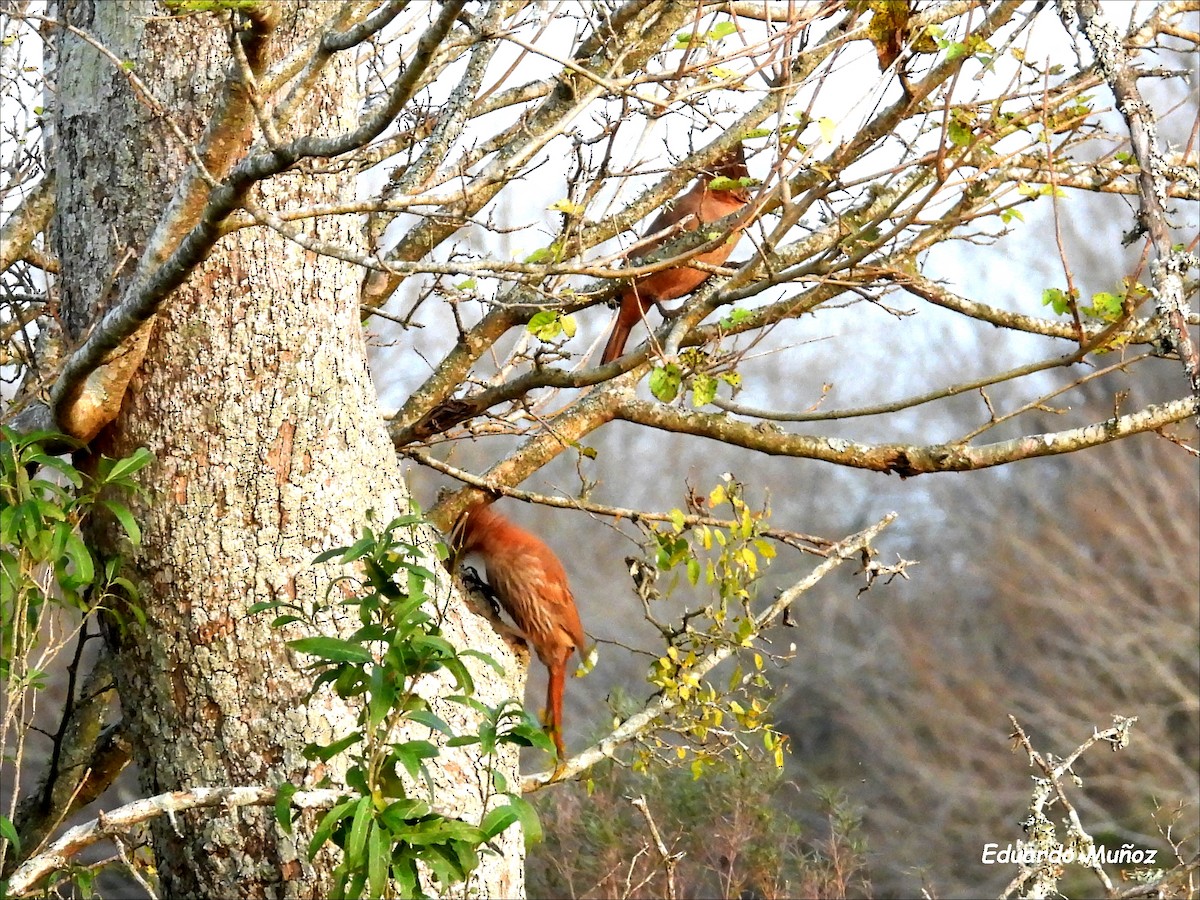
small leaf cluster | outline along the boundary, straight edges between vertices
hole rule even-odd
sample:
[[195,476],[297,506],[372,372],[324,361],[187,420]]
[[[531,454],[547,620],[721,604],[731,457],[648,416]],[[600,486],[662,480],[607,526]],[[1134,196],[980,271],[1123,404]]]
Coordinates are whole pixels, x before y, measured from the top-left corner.
[[1070,313],[1073,305],[1083,317],[1107,324],[1117,322],[1125,313],[1127,303],[1131,310],[1141,303],[1150,293],[1142,283],[1126,278],[1120,292],[1098,292],[1091,295],[1091,304],[1078,304],[1079,295],[1077,290],[1070,291],[1059,288],[1048,288],[1043,291],[1042,304],[1051,308],[1056,315],[1066,315]]
[[927,27],[916,48],[917,52],[931,52],[933,48],[945,52],[946,62],[967,56],[974,56],[986,68],[990,68],[994,58],[995,50],[986,39],[979,35],[972,33],[962,42],[945,38],[945,31],[939,26],[931,25]]
[[569,339],[576,335],[577,327],[574,317],[556,310],[542,310],[532,316],[526,327],[528,332],[543,342],[550,342],[564,336]]
[[[684,614],[680,625],[671,629],[659,626],[670,641],[665,651],[650,667],[648,679],[659,691],[677,702],[675,728],[686,740],[672,748],[679,761],[692,757],[692,772],[697,778],[722,750],[728,749],[739,759],[747,750],[746,738],[760,735],[765,750],[782,766],[786,739],[771,727],[764,656],[755,648],[760,629],[752,607],[761,575],[776,555],[774,545],[762,536],[769,509],[753,510],[744,497],[742,485],[727,474],[706,498],[709,510],[733,523],[727,526],[692,524],[681,510],[673,510],[670,525],[651,528],[651,549],[657,570],[674,575],[665,592],[669,595],[685,580],[690,587],[708,589],[709,603]],[[697,674],[696,667],[714,647],[731,645],[741,651],[722,688]],[[666,747],[660,740],[655,749]]]
[[697,45],[716,44],[737,31],[736,25],[730,21],[723,21],[716,24],[706,32],[700,33],[694,33],[690,30],[680,32],[675,35],[674,49],[686,49]]
[[[678,362],[670,362],[655,366],[649,374],[648,387],[655,398],[668,404],[678,398],[687,384],[691,389],[693,407],[699,409],[713,402],[720,384],[725,383],[736,391],[741,385],[741,375],[735,371],[723,371],[714,375],[704,370],[709,364],[708,354],[697,348],[690,348],[680,353]],[[744,318],[739,315],[742,311],[735,310],[730,320]]]
[[656,562],[660,570],[669,571],[682,565],[690,585],[696,586],[702,581],[715,589],[720,602],[707,610],[718,624],[724,624],[729,614],[729,601],[737,599],[747,609],[762,569],[775,555],[774,544],[761,536],[770,510],[754,511],[743,496],[742,485],[729,474],[708,495],[707,506],[715,515],[728,506],[735,524],[728,529],[704,524],[687,527],[685,514],[680,510],[673,510],[670,528],[655,529]]
[[[423,549],[398,535],[411,535],[424,520],[415,513],[395,518],[377,535],[369,526],[354,546],[326,551],[313,564],[333,562],[355,566],[356,574],[338,578],[330,585],[324,602],[307,607],[282,601],[255,604],[249,612],[279,611],[272,624],[277,628],[303,623],[312,634],[286,642],[291,649],[315,659],[307,668],[315,675],[312,692],[326,688],[357,705],[357,729],[329,743],[308,745],[305,757],[326,762],[341,755],[347,762],[347,794],[322,817],[308,845],[311,858],[330,842],[343,852],[334,874],[334,897],[427,897],[426,873],[440,886],[439,892],[467,880],[479,864],[481,851],[516,821],[522,824],[527,842],[540,836],[536,814],[491,762],[502,744],[551,748],[547,737],[515,698],[491,708],[474,698],[474,682],[465,660],[470,656],[500,671],[499,663],[480,651],[454,648],[441,631],[445,613],[428,593],[435,580]],[[490,772],[483,820],[476,824],[438,811],[426,761],[438,758],[444,747],[478,746]],[[417,687],[440,673],[452,682],[454,694],[441,699],[472,710],[480,722],[476,734],[459,734],[436,713]],[[354,613],[360,625],[345,638],[320,633],[330,606]],[[282,827],[291,830],[291,798],[297,787],[287,784],[280,788],[275,812]],[[441,744],[411,736],[414,731],[442,736]],[[446,558],[445,546],[438,545],[438,558]]]
[[127,506],[112,497],[114,493],[139,490],[131,477],[150,461],[150,454],[142,448],[124,460],[100,459],[94,476],[75,468],[70,461],[47,453],[42,446],[48,443],[78,445],[65,436],[44,432],[21,435],[0,426],[0,575],[0,679],[31,678],[40,687],[40,673],[21,670],[21,663],[35,638],[46,604],[69,607],[86,614],[104,605],[121,622],[123,610],[141,618],[141,610],[131,603],[108,605],[114,588],[121,588],[129,602],[138,596],[134,585],[120,574],[120,557],[104,558],[85,544],[79,528],[99,508],[111,515],[131,544],[138,545],[142,533]]
[[533,265],[559,263],[565,259],[567,254],[565,244],[559,240],[547,246],[538,248],[521,259],[523,263]]
[[[104,608],[122,628],[128,613],[144,624],[134,584],[121,575],[122,562],[119,556],[106,557],[85,543],[80,528],[99,510],[111,516],[130,545],[140,544],[141,531],[127,506],[115,498],[123,493],[140,491],[132,476],[151,460],[144,448],[124,459],[99,458],[94,476],[75,467],[71,462],[47,451],[47,445],[76,447],[80,444],[61,434],[38,432],[23,435],[0,426],[0,682],[3,686],[4,707],[11,711],[28,708],[27,693],[46,687],[45,666],[56,652],[52,647],[39,647],[45,614],[56,609],[70,609],[83,616],[80,635],[89,614]],[[0,746],[6,753],[23,742],[21,717],[9,715],[0,724]],[[0,815],[0,863],[10,850],[20,853],[20,842],[12,820]]]

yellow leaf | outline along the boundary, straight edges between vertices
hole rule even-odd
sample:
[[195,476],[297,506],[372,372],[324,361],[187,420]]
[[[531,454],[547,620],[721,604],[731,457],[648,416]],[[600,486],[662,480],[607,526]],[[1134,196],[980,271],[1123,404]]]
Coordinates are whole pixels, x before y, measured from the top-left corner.
[[835,136],[837,127],[835,122],[830,117],[823,117],[818,120],[818,125],[822,140],[826,143],[832,143]]
[[583,211],[583,206],[572,201],[566,198],[563,198],[550,205],[547,209],[562,212],[568,215],[577,215]]

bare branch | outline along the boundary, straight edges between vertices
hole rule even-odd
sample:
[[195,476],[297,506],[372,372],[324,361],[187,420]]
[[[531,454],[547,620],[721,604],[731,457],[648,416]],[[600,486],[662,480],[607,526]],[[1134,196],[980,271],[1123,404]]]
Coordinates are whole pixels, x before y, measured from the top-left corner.
[[[14,873],[8,884],[10,895],[14,897],[29,896],[46,876],[66,866],[83,849],[103,840],[120,838],[128,833],[132,827],[160,816],[203,807],[221,807],[227,810],[245,806],[262,806],[274,803],[278,795],[278,787],[249,786],[245,787],[203,787],[163,794],[139,800],[103,814],[88,822],[70,829],[41,853],[25,861]],[[290,799],[291,806],[300,809],[325,809],[336,803],[345,794],[332,789],[296,791]]]
[[1166,212],[1167,182],[1164,159],[1157,140],[1157,124],[1151,108],[1142,98],[1137,82],[1138,74],[1118,32],[1108,22],[1097,0],[1078,0],[1071,4],[1077,12],[1083,33],[1094,52],[1098,66],[1112,90],[1129,130],[1134,154],[1139,164],[1138,189],[1140,203],[1138,219],[1141,229],[1149,233],[1158,258],[1150,266],[1165,345],[1177,350],[1195,397],[1200,398],[1200,355],[1187,326],[1187,307],[1184,288],[1184,274],[1199,264],[1195,256],[1174,249]]
[[630,804],[640,813],[646,822],[656,849],[662,861],[665,870],[667,886],[666,897],[670,900],[676,900],[678,895],[675,880],[675,869],[679,856],[670,852],[667,848],[650,812],[644,795],[628,799]]
[[36,236],[44,230],[53,214],[55,202],[55,177],[51,171],[37,185],[6,218],[4,225],[0,232],[0,272],[4,271],[27,252]]
[[1064,454],[1098,446],[1129,435],[1155,431],[1200,413],[1200,397],[1179,399],[1078,428],[1032,435],[980,446],[959,445],[866,444],[840,439],[789,434],[711,414],[628,397],[622,400],[614,412],[616,418],[677,433],[706,437],[771,455],[814,459],[906,477],[937,472],[970,471],[1027,459]]

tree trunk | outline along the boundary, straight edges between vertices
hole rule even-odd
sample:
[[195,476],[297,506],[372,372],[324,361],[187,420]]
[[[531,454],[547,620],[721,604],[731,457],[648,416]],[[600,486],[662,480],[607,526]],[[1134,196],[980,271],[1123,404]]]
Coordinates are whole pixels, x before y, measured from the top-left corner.
[[[306,702],[310,680],[280,634],[269,627],[270,615],[246,617],[247,607],[262,600],[310,601],[324,597],[334,571],[309,565],[320,550],[354,542],[372,509],[380,525],[408,509],[408,494],[375,406],[358,311],[359,269],[330,257],[317,255],[263,227],[228,234],[145,331],[146,354],[117,419],[97,444],[109,456],[147,446],[156,460],[144,474],[145,496],[132,504],[143,531],[142,546],[126,553],[149,626],[112,633],[119,690],[147,794],[205,785],[312,784],[340,772],[301,757],[305,744],[343,736],[355,726],[351,711],[325,690]],[[189,158],[164,121],[131,87],[126,75],[82,40],[65,32],[59,48],[57,144],[58,210],[54,231],[63,263],[59,284],[68,330],[76,337],[119,292],[139,255],[186,171]],[[289,837],[276,826],[270,809],[243,809],[225,813],[202,810],[159,821],[153,832],[162,896],[303,897],[327,894],[331,859],[310,864],[304,852],[310,817]],[[211,15],[170,17],[152,3],[64,2],[60,14],[127,61],[189,140],[199,141],[231,64],[228,19]],[[353,127],[359,106],[352,58],[335,58],[313,92],[293,126],[330,134]],[[252,192],[253,201],[280,212],[353,197],[354,185],[347,175],[288,173]],[[434,805],[469,818],[481,814],[477,757],[445,753]],[[271,62],[313,34],[342,4],[287,4],[266,51]],[[478,889],[490,897],[523,893],[521,838],[510,828],[499,856],[485,858]],[[512,663],[492,629],[465,610],[446,632]],[[355,220],[305,226],[309,236],[353,247],[362,240]],[[476,668],[479,699],[491,704],[521,688]],[[501,758],[511,783],[516,783],[516,753]],[[426,530],[415,541],[431,548],[435,535]]]

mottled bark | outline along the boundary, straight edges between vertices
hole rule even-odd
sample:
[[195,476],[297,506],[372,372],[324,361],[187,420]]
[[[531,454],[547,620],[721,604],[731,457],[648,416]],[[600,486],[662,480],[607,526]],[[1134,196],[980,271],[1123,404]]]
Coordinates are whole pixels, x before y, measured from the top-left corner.
[[[247,607],[262,600],[310,601],[324,595],[334,571],[309,566],[318,551],[352,542],[371,511],[382,524],[407,508],[407,491],[376,409],[357,312],[360,271],[343,262],[312,253],[266,229],[245,229],[225,239],[164,305],[149,327],[144,359],[126,393],[119,418],[99,437],[96,448],[113,456],[147,446],[155,457],[134,510],[143,529],[143,545],[127,553],[149,627],[123,632],[110,628],[121,698],[147,794],[199,786],[313,784],[338,770],[303,759],[304,744],[343,735],[354,726],[350,710],[326,693],[305,699],[310,680],[279,634],[268,627],[270,616],[246,617]],[[135,97],[124,75],[78,37],[63,35],[56,236],[63,263],[61,287],[69,330],[78,337],[96,317],[133,266],[118,267],[128,250],[137,260],[184,177],[189,157],[157,116]],[[291,837],[278,830],[269,807],[232,810],[195,809],[156,822],[153,833],[163,897],[302,897],[328,894],[329,859],[310,864],[303,851],[314,814],[305,814]],[[167,17],[152,4],[72,2],[62,8],[67,19],[128,60],[184,134],[199,141],[231,65],[227,20],[212,16]],[[353,131],[358,110],[351,58],[335,57],[286,137]],[[353,195],[348,176],[278,176],[254,191],[254,201],[279,212]],[[480,813],[478,760],[457,750],[437,773],[437,806],[469,818]],[[286,5],[264,52],[275,59],[338,11],[335,4]],[[493,897],[522,893],[520,840],[513,828],[502,843],[505,854],[486,858],[479,888]],[[488,626],[466,613],[446,629],[452,640],[482,647],[518,670]],[[352,220],[323,221],[309,229],[314,237],[352,246],[361,239]],[[478,670],[479,699],[492,704],[520,689]],[[515,783],[516,754],[501,759]],[[417,538],[431,548],[432,531]]]

